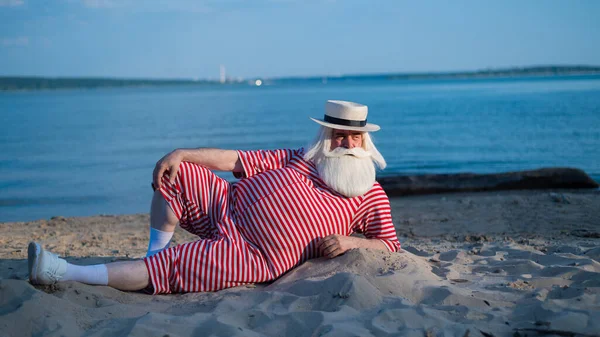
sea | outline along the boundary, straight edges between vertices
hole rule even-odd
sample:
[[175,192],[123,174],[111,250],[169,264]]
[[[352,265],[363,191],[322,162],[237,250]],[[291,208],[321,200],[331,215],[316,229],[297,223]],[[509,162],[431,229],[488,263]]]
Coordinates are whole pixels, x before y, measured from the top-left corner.
[[[114,88],[43,91],[0,92],[0,222],[46,219],[56,216],[147,213],[152,195],[151,183],[154,164],[164,155],[176,148],[213,147],[231,149],[260,149],[297,148],[309,144],[317,132],[317,125],[309,117],[322,118],[327,99],[348,100],[369,105],[369,122],[381,125],[381,130],[373,134],[376,145],[389,164],[379,175],[410,175],[465,172],[492,173],[560,166],[581,168],[596,180],[600,181],[600,76],[426,80],[392,80],[372,79],[344,81],[295,81],[291,83],[265,82],[261,85],[227,85]],[[219,176],[234,181],[232,174],[225,172]]]

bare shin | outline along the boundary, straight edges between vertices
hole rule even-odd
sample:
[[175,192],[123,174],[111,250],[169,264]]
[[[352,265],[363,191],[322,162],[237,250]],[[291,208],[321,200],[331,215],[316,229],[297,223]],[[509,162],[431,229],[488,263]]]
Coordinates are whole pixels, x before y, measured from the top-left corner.
[[154,193],[151,205],[150,219],[150,223],[151,227],[159,230],[165,232],[174,232],[178,222],[177,218],[158,189]]
[[130,291],[140,290],[147,287],[149,283],[149,274],[146,266],[144,260],[137,260],[133,261],[126,261],[109,263],[107,264],[108,276],[108,286],[121,290]]

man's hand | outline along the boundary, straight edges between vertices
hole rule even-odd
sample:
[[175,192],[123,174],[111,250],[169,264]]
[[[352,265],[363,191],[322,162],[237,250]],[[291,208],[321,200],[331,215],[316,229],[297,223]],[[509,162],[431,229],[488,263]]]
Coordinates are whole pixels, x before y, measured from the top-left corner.
[[202,166],[211,170],[239,172],[243,172],[243,168],[240,160],[237,151],[233,150],[227,150],[207,148],[199,148],[195,149],[177,149],[166,155],[157,162],[153,172],[153,184],[155,189],[161,188],[161,180],[168,171],[171,184],[175,182],[180,165],[182,161],[193,163]]
[[365,248],[382,250],[386,251],[389,249],[378,239],[370,239],[358,237],[333,234],[322,239],[318,244],[318,248],[322,256],[329,258],[333,258],[344,253],[350,249],[359,248]]
[[344,253],[349,250],[355,248],[359,248],[360,246],[359,242],[360,238],[334,234],[325,237],[318,243],[318,248],[322,256],[329,258],[333,258]]
[[169,174],[170,182],[174,183],[176,177],[178,172],[179,166],[183,160],[183,156],[181,152],[177,150],[175,150],[162,157],[156,164],[153,173],[153,182],[155,189],[161,188],[161,179],[167,171]]

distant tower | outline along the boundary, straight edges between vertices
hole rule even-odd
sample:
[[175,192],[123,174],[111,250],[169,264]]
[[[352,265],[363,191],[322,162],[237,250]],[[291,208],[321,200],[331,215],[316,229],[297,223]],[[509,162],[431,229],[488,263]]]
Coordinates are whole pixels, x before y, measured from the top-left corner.
[[226,70],[224,65],[220,65],[220,83],[225,83],[226,81]]

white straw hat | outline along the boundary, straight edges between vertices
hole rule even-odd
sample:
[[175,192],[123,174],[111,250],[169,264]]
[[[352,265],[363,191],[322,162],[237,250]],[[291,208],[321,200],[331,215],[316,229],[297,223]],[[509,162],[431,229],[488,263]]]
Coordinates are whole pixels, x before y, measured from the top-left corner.
[[377,131],[381,128],[375,124],[367,123],[368,106],[357,103],[345,101],[332,100],[328,100],[325,105],[325,114],[323,119],[310,118],[314,121],[324,126],[335,129],[370,132]]

